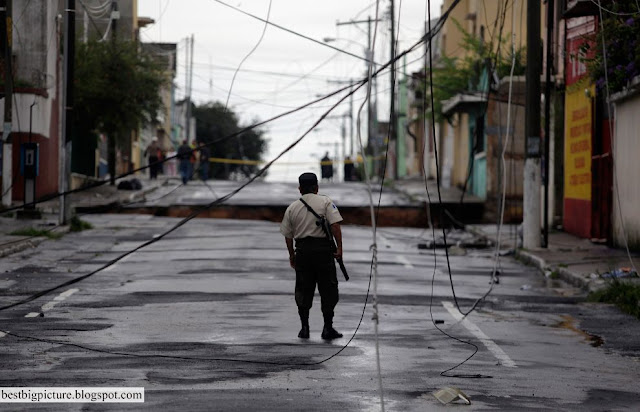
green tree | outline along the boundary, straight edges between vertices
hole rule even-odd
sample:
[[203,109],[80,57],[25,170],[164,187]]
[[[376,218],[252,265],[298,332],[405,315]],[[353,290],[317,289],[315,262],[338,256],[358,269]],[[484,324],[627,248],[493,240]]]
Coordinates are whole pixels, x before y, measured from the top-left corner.
[[[607,2],[606,6],[609,11],[603,11],[602,29],[598,24],[598,30],[593,34],[587,37],[588,41],[581,48],[578,58],[582,58],[587,64],[589,74],[599,90],[605,89],[607,78],[609,82],[609,91],[612,93],[620,91],[627,87],[632,79],[640,74],[640,17],[636,3],[630,2]],[[605,64],[603,44],[604,39],[607,57],[606,61],[607,75],[605,77]]]
[[[227,109],[219,102],[211,102],[194,108],[194,114],[197,126],[196,131],[197,140],[209,145],[211,157],[257,161],[262,160],[262,155],[266,149],[267,141],[264,137],[264,132],[258,128],[251,129],[233,137],[226,138],[246,127],[240,124],[236,114],[231,110]],[[213,163],[211,169],[211,176],[220,179],[227,179],[237,174],[249,176],[257,171],[258,165],[231,164]]]
[[78,43],[76,50],[76,64],[74,84],[75,88],[75,100],[74,111],[76,119],[76,132],[81,136],[95,136],[96,131],[104,132],[108,136],[109,147],[108,160],[112,185],[115,181],[115,154],[117,145],[122,145],[129,140],[124,138],[145,123],[154,120],[163,103],[159,94],[160,87],[168,80],[153,56],[143,52],[137,43],[130,41],[120,41],[102,42],[93,40],[86,43]]

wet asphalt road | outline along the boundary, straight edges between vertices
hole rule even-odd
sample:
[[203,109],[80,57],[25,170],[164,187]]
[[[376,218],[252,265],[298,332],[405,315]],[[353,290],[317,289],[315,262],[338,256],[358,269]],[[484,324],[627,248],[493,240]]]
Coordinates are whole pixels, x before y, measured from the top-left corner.
[[[370,303],[353,341],[338,354],[358,327],[369,286],[371,231],[365,227],[344,226],[345,259],[352,281],[340,283],[341,300],[336,311],[335,325],[346,337],[330,343],[320,340],[322,321],[317,297],[311,314],[311,339],[303,342],[296,337],[299,327],[293,294],[294,273],[288,266],[287,252],[277,224],[268,222],[196,219],[154,244],[87,279],[0,314],[1,329],[23,337],[8,335],[0,338],[0,386],[118,386],[145,387],[145,404],[0,404],[0,410],[324,410],[380,410],[375,357],[376,344]],[[458,322],[443,251],[423,250],[416,246],[431,239],[429,230],[384,228],[379,231],[378,252],[381,367],[386,410],[402,411],[446,410],[429,393],[443,386],[456,386],[472,398],[472,406],[454,406],[455,410],[589,410],[640,410],[640,323],[609,306],[586,303],[580,292],[542,276],[508,257],[501,260],[502,277],[489,296],[467,319]],[[89,272],[173,226],[179,219],[134,215],[94,215],[83,218],[96,226],[93,230],[72,234],[0,260],[0,300],[6,304]],[[467,308],[486,291],[492,266],[491,251],[469,249],[451,256],[453,280],[460,307]],[[441,373],[470,357],[475,348],[441,334],[431,322],[430,312],[448,334],[477,345],[479,352],[463,365],[442,377]]]

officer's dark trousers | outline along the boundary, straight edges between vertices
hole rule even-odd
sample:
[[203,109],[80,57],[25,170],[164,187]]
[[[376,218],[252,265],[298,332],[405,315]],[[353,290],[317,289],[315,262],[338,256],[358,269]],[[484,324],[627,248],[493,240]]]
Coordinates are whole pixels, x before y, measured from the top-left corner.
[[334,309],[339,299],[338,284],[334,259],[327,238],[312,238],[296,239],[296,274],[295,297],[301,319],[304,323],[308,316],[313,300],[316,284],[321,297],[321,308],[326,326],[331,326],[334,314]]

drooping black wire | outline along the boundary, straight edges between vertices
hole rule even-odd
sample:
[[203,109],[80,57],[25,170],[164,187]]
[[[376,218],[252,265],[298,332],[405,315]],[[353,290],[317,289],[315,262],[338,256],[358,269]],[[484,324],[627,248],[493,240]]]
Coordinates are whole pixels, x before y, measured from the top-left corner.
[[224,108],[226,113],[228,106],[229,100],[237,75],[245,61],[255,52],[261,43],[264,38],[269,22],[270,13],[271,13],[272,0],[270,0],[269,3],[267,14],[264,27],[260,37],[258,41],[245,57],[243,58],[234,72],[229,90]]
[[[490,292],[491,288],[480,298],[476,300],[469,310],[463,311],[460,306],[455,291],[455,287],[453,283],[451,268],[447,245],[447,236],[444,224],[442,228],[445,254],[448,274],[449,277],[452,293],[456,307],[462,315],[466,317],[469,314],[476,308],[479,303],[483,301]],[[435,140],[435,113],[433,109],[434,105],[433,98],[433,89],[432,70],[429,70],[432,105],[431,115],[434,120],[432,121],[435,161],[436,163],[437,187],[439,203],[442,204],[440,186],[440,178],[438,157],[437,150],[437,146]],[[440,207],[441,222],[444,222],[443,209],[444,208]],[[430,66],[432,63],[432,52],[430,47],[429,52]],[[503,15],[503,21],[507,8],[505,4]],[[492,287],[495,276],[495,273],[492,273]],[[496,26],[499,19],[499,15],[496,18]],[[502,40],[498,39],[498,43]]]
[[312,362],[283,362],[262,360],[235,358],[209,357],[196,357],[161,354],[142,354],[102,349],[74,343],[52,339],[41,338],[19,334],[11,331],[0,331],[8,336],[11,336],[20,339],[58,345],[62,345],[74,347],[88,351],[111,355],[155,359],[160,358],[165,359],[206,361],[251,364],[261,364],[279,366],[314,366],[324,363],[328,359]]
[[358,55],[336,47],[328,43],[323,42],[290,29],[264,19],[260,17],[245,11],[220,0],[211,0],[213,1],[260,21],[277,28],[320,45],[330,48],[339,52],[361,60],[367,61],[367,59],[363,57]]
[[[482,378],[486,376],[476,374],[471,375],[465,374],[458,374],[452,375],[447,373],[459,367],[468,361],[479,351],[479,347],[470,341],[466,341],[451,335],[437,325],[433,316],[433,301],[435,277],[437,270],[437,258],[436,249],[434,246],[434,268],[431,283],[431,289],[429,310],[431,319],[433,325],[439,332],[452,339],[464,344],[472,346],[474,349],[473,353],[464,360],[456,365],[440,373],[441,376],[461,378]],[[433,68],[432,43],[430,39],[428,52],[429,60],[429,76],[431,107],[431,130],[433,141],[436,166],[436,179],[438,195],[438,200],[440,204],[440,221],[443,222],[442,209],[442,200],[440,190],[440,179],[435,128],[435,118],[432,68]],[[455,293],[449,262],[448,251],[446,240],[446,231],[443,224],[444,246],[450,282],[456,307],[460,310]],[[431,206],[431,200],[426,179],[426,174],[424,168],[424,162],[421,162],[425,179],[425,187],[429,204]],[[431,31],[431,16],[430,9],[431,1],[427,0],[428,16],[428,23],[429,31]],[[426,110],[426,89],[423,95],[423,110]],[[435,227],[431,221],[432,233],[434,240],[436,236]]]
[[[497,65],[499,61],[500,53],[500,49],[502,38],[502,32],[504,27],[509,0],[506,0],[502,14],[502,18],[500,18],[500,3],[498,7],[496,19],[494,22],[494,28],[490,35],[489,49],[493,50],[494,35],[498,27],[498,22],[501,22],[497,42],[497,52],[494,59],[493,64],[487,64],[487,72],[488,80],[486,93],[483,93],[485,102],[481,115],[476,117],[476,126],[474,136],[474,144],[471,152],[470,150],[467,174],[463,187],[459,203],[461,207],[463,204],[465,195],[468,189],[469,182],[473,173],[473,171],[475,160],[475,155],[479,147],[480,139],[480,131],[477,125],[477,119],[485,117],[488,110],[489,102],[492,98],[490,93],[491,87],[491,79],[493,71],[497,69]],[[485,4],[484,0],[483,1],[483,7]],[[484,135],[484,130],[481,131]]]

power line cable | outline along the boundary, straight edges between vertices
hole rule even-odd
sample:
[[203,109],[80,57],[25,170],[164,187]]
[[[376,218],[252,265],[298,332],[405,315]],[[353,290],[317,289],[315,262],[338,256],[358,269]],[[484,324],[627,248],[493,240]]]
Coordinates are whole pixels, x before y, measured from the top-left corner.
[[[102,32],[95,21],[93,16],[88,12],[88,9],[84,1],[85,0],[79,0],[80,3],[87,13],[88,16],[97,33],[98,33],[98,37],[103,38],[104,36]],[[108,27],[110,26],[109,24]]]
[[[373,311],[374,332],[375,342],[376,367],[381,410],[384,412],[384,392],[380,359],[379,336],[379,317],[377,291],[378,282],[377,239],[376,228],[377,215],[374,212],[374,207],[372,193],[371,180],[366,165],[366,156],[362,142],[360,127],[361,112],[371,97],[371,90],[375,57],[375,52],[379,14],[379,0],[376,3],[373,37],[371,44],[369,60],[367,63],[367,96],[360,107],[358,114],[358,136],[361,154],[363,161],[365,178],[367,185],[369,199],[372,231],[372,244],[370,247],[372,254],[370,278],[373,274],[373,301],[372,305]],[[373,123],[368,117],[368,129]],[[394,56],[390,56],[390,62],[393,62]],[[381,183],[380,194],[381,198],[382,189],[383,185]],[[371,116],[370,111],[367,116]],[[370,130],[368,135],[371,136]]]
[[264,26],[260,37],[258,41],[245,57],[241,61],[235,71],[233,76],[227,97],[225,105],[225,113],[228,106],[229,100],[235,81],[237,75],[244,62],[255,52],[261,43],[265,35],[269,23],[270,11],[271,13],[272,0],[269,0],[269,4],[266,18]]
[[[433,316],[433,302],[435,278],[437,270],[437,254],[434,246],[433,252],[434,260],[434,264],[431,282],[431,289],[429,305],[429,311],[432,324],[438,331],[446,336],[459,342],[474,347],[474,351],[463,363],[472,358],[479,350],[478,346],[470,342],[463,340],[451,335],[438,326]],[[438,191],[439,195],[439,180],[440,182],[437,148],[437,143],[435,137],[435,120],[434,99],[432,87],[433,83],[432,72],[433,63],[432,52],[432,41],[430,40],[428,46],[429,70],[429,83],[431,90],[430,96],[431,102],[431,125],[436,163],[436,168]],[[423,176],[428,202],[430,208],[431,202],[431,198],[428,187],[424,165],[424,161],[422,161]],[[428,0],[426,5],[427,13],[428,30],[431,31],[431,2]],[[423,94],[423,106],[424,116],[426,117],[427,101],[426,90]],[[432,220],[430,224],[432,231],[432,236],[435,243],[436,237],[435,226]],[[441,376],[447,376],[446,373],[456,368],[462,364],[461,363],[440,373]],[[423,159],[426,146],[426,141],[423,147]],[[429,218],[433,219],[431,213]],[[445,242],[445,251],[446,249],[446,240]]]
[[253,18],[299,37],[306,39],[315,43],[332,49],[344,54],[349,55],[358,59],[366,61],[366,58],[364,58],[355,54],[323,42],[305,35],[269,21],[224,2],[220,0],[211,0],[220,4]]
[[[319,75],[313,76],[309,74],[299,74],[283,72],[279,72],[264,70],[251,69],[247,69],[241,68],[239,71],[243,73],[247,73],[264,74],[273,76],[298,78],[302,76],[306,76],[307,78],[321,81],[332,80],[347,80],[345,79],[339,79],[334,76],[323,76]],[[199,66],[216,69],[228,71],[235,71],[236,68],[228,66],[205,63],[194,62],[194,66]]]
[[[451,375],[447,373],[462,365],[472,358],[479,350],[478,346],[471,342],[460,339],[446,332],[442,328],[438,327],[434,319],[432,310],[434,285],[437,268],[437,255],[434,248],[434,270],[432,275],[430,305],[429,310],[433,326],[440,332],[448,337],[457,341],[474,347],[473,353],[460,363],[440,373],[441,376],[461,378],[485,378],[489,376],[477,374],[461,374]],[[438,201],[441,206],[442,202],[440,187],[440,179],[437,149],[437,143],[435,137],[435,117],[433,87],[432,69],[429,69],[429,76],[431,107],[431,123],[436,165]],[[447,263],[447,268],[454,301],[458,310],[466,317],[471,311],[475,309],[475,304],[468,313],[462,312],[458,304],[452,277],[446,240],[446,230],[443,224],[443,235],[445,255]],[[432,47],[430,41],[429,54],[429,68],[433,67]],[[429,31],[431,31],[430,4],[430,0],[428,0],[428,21]],[[431,201],[426,180],[426,173],[424,173],[425,179],[425,187],[427,191],[427,195],[430,205]],[[435,227],[432,222],[432,232],[435,242]],[[440,207],[441,218],[441,222],[443,221],[442,214],[442,207]],[[426,92],[423,98],[426,99]],[[424,107],[426,110],[426,101]]]
[[105,0],[104,4],[98,5],[90,5],[85,7],[85,8],[88,12],[101,13],[105,11],[105,10],[110,11],[111,9],[111,5],[112,1],[110,0]]

